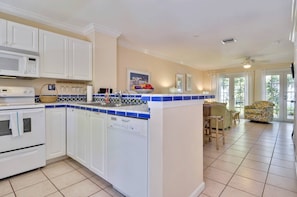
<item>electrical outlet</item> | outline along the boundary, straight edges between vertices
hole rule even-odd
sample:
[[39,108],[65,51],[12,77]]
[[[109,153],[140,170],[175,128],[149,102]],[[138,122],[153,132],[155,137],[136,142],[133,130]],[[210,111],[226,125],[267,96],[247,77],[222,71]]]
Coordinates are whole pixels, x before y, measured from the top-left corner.
[[56,86],[55,88],[55,84],[48,84],[48,90],[55,90]]

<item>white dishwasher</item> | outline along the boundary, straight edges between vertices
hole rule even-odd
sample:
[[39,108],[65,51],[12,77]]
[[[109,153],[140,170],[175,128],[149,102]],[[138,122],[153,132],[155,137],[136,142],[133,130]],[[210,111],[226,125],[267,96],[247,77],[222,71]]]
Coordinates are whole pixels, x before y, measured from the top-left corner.
[[123,194],[128,197],[148,197],[148,140],[147,135],[148,125],[147,120],[123,117],[119,116],[108,115],[107,134],[107,178],[114,188]]

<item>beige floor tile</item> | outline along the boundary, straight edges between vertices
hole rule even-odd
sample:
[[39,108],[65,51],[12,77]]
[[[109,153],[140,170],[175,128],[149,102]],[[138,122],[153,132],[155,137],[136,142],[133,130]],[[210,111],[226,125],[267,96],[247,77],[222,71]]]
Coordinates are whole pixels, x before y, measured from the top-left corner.
[[17,197],[31,197],[36,196],[41,197],[46,196],[50,194],[54,193],[58,190],[48,181],[44,181],[44,182],[39,183],[25,188],[17,191],[16,192]]
[[267,172],[265,172],[248,168],[241,166],[236,172],[237,175],[251,179],[257,181],[264,183],[265,183],[267,175]]
[[221,192],[224,190],[225,186],[225,185],[211,180],[209,179],[205,179],[205,188],[203,192],[203,194],[207,195],[208,196],[220,196]]
[[252,160],[268,164],[270,164],[271,158],[272,157],[267,157],[259,155],[249,153],[246,158]]
[[273,155],[273,159],[274,158],[282,160],[291,161],[295,161],[295,155],[291,155],[285,154],[274,153]]
[[97,175],[95,174],[91,171],[84,167],[80,168],[78,168],[77,171],[78,171],[86,177],[89,178]]
[[101,188],[89,180],[88,179],[70,186],[61,190],[61,193],[66,197],[79,197],[88,196],[92,195],[101,190]]
[[5,179],[5,180],[0,181],[0,196],[4,196],[5,195],[13,192],[13,190],[11,186],[9,181]]
[[296,175],[296,170],[294,169],[289,168],[285,168],[277,166],[271,165],[269,169],[269,173],[272,174],[281,176],[293,179],[296,179],[297,178]]
[[13,193],[8,194],[0,197],[15,197],[15,194]]
[[203,163],[204,167],[209,167],[207,166],[211,165],[211,162],[212,164],[215,160],[215,159],[210,157],[204,156],[203,159]]
[[231,149],[227,149],[229,150],[225,151],[225,154],[234,156],[244,158],[246,156],[247,152],[248,151],[240,151]]
[[286,168],[295,169],[295,162],[293,161],[288,161],[279,159],[273,158],[271,162],[271,164],[277,166]]
[[104,190],[112,196],[115,197],[124,197],[124,195],[123,195],[119,192],[110,186],[110,187],[105,188]]
[[103,190],[100,191],[90,196],[91,197],[110,197],[112,196]]
[[210,197],[206,195],[202,193],[202,194],[199,195],[199,197]]
[[257,196],[261,196],[264,188],[264,183],[263,183],[256,181],[243,177],[236,175],[230,180],[232,181],[227,185],[243,191]]
[[238,165],[232,163],[217,159],[216,161],[211,164],[211,167],[219,169],[225,171],[232,173],[233,173],[237,170],[238,166]]
[[70,158],[67,159],[64,160],[64,161],[75,169],[81,168],[84,166],[74,160]]
[[232,163],[237,165],[242,164],[240,163],[244,160],[242,159],[244,158],[235,156],[224,154],[220,156],[219,159],[224,161]]
[[206,150],[204,152],[204,156],[205,156],[216,159],[217,158],[223,153],[220,152],[216,152],[216,150],[210,150],[212,151]]
[[263,195],[263,197],[296,197],[297,195],[297,193],[292,192],[284,189],[282,189],[278,187],[270,185],[267,184],[265,187]]
[[292,191],[293,192],[297,192],[297,181],[296,179],[292,179],[276,175],[270,174],[268,174],[267,183],[268,184],[275,186]]
[[94,176],[88,179],[92,180],[91,181],[103,189],[106,189],[104,188],[108,187],[112,185],[110,183],[106,181],[102,178],[98,176]]
[[81,182],[81,181],[86,179],[86,177],[77,171],[75,170],[70,172],[69,172],[59,176],[52,178],[51,180],[55,186],[59,189],[61,189],[67,187],[76,183]]
[[45,197],[63,197],[63,196],[60,192],[56,192],[51,194],[50,194]]
[[223,184],[227,184],[229,180],[230,180],[233,175],[234,174],[224,171],[211,167],[210,167],[205,170],[204,175],[205,177],[218,182]]
[[48,165],[41,170],[46,174],[47,177],[52,178],[66,173],[74,170],[74,168],[65,162],[63,161],[59,161],[61,162],[58,162]]
[[12,177],[10,180],[11,184],[15,191],[19,190],[28,186],[33,185],[37,183],[43,182],[47,180],[48,180],[46,176],[38,169],[39,170],[36,170],[29,172],[16,176]]
[[253,195],[248,193],[234,188],[227,186],[225,190],[224,190],[220,196],[221,197],[256,197]]
[[261,162],[256,161],[248,159],[246,159],[242,162],[241,166],[247,167],[253,169],[262,171],[267,172],[269,168],[269,164],[268,164]]

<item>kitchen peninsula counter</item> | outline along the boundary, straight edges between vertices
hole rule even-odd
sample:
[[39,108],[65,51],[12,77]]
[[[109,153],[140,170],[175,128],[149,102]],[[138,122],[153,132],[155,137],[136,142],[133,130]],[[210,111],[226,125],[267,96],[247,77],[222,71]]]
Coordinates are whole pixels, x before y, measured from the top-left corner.
[[174,95],[170,94],[166,95],[151,95],[142,95],[142,99],[146,100],[150,109],[149,130],[149,197],[197,197],[203,190],[205,186],[203,179],[203,104],[205,99],[213,99],[215,95],[194,95],[186,94]]
[[148,197],[178,197],[182,196],[189,197],[195,197],[202,193],[205,186],[203,179],[203,128],[202,124],[203,114],[203,104],[205,99],[213,99],[214,95],[206,95],[182,94],[178,95],[168,94],[143,94],[140,99],[147,103],[146,110],[141,109],[136,105],[131,108],[120,107],[104,108],[83,105],[83,103],[56,103],[46,104],[46,107],[76,107],[81,109],[109,113],[115,113],[114,115],[126,116],[133,113],[139,118],[147,119],[148,121],[148,172],[149,181],[148,188]]

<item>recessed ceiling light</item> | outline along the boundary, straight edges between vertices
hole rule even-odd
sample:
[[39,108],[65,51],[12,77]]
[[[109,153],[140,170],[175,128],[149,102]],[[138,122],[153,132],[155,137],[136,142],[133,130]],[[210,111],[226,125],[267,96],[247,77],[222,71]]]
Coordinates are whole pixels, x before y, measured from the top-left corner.
[[232,43],[237,42],[237,40],[233,38],[227,38],[229,39],[225,39],[220,42],[223,44],[228,44]]

